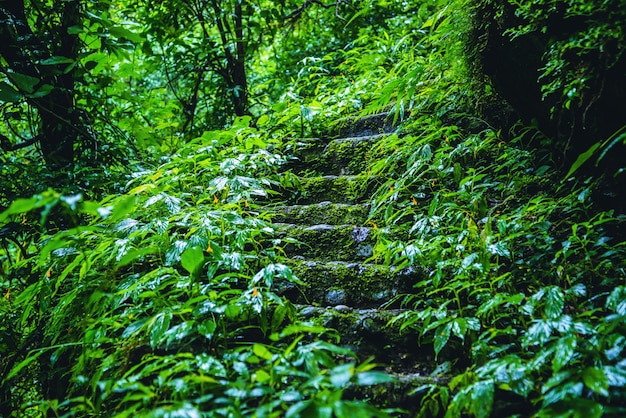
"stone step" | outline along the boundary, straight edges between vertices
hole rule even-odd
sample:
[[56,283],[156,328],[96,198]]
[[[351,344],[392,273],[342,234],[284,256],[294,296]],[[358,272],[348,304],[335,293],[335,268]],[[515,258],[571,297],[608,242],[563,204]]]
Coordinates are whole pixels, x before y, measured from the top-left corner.
[[297,304],[316,304],[320,306],[331,306],[344,305],[362,308],[379,307],[394,301],[397,295],[413,293],[413,285],[424,279],[426,272],[413,268],[399,270],[382,265],[353,262],[333,261],[317,261],[291,258],[279,261],[290,267],[295,275],[306,284],[301,286],[285,281],[278,281],[274,283],[276,292]]
[[337,203],[333,203],[329,201],[324,201],[319,203],[307,205],[295,205],[278,207],[270,211],[272,221],[280,223],[288,223],[306,225],[312,225],[325,223],[332,225],[356,225],[361,226],[366,225],[370,208],[369,204],[353,204],[355,205]]
[[295,158],[288,163],[286,167],[291,169],[295,172],[302,172],[306,171],[329,175],[358,174],[366,169],[369,161],[381,157],[380,152],[374,145],[389,134],[379,134],[366,136],[341,138],[326,142],[320,139],[305,139],[296,141],[292,154]]
[[434,358],[434,352],[432,344],[428,344],[423,347],[418,346],[419,334],[415,329],[401,330],[399,324],[390,321],[403,311],[399,309],[358,309],[343,305],[324,307],[318,307],[310,305],[299,305],[299,314],[305,319],[332,329],[338,333],[340,345],[352,349],[363,361],[373,355],[377,364],[384,364],[387,372],[406,372],[427,374],[431,372]]
[[382,183],[381,179],[364,174],[358,175],[348,175],[340,176],[332,175],[312,177],[297,177],[298,187],[293,187],[288,189],[276,190],[281,198],[289,204],[308,204],[329,201],[333,203],[354,204],[367,202],[378,186]]
[[399,121],[394,122],[394,114],[390,112],[381,113],[365,116],[352,116],[339,119],[332,123],[328,130],[327,135],[332,138],[363,136],[373,135],[385,133],[391,133],[395,131]]
[[312,225],[280,224],[274,223],[275,231],[274,236],[283,242],[282,249],[286,256],[313,259],[317,260],[360,261],[369,258],[373,255],[373,249],[375,242],[372,229],[367,227],[347,225],[332,225],[324,224]]
[[440,386],[447,386],[454,374],[461,371],[452,365],[455,359],[451,359],[449,370],[437,370],[433,346],[431,342],[420,345],[420,334],[416,329],[401,330],[399,325],[390,321],[404,310],[398,309],[354,309],[344,305],[323,308],[306,305],[297,307],[300,315],[305,319],[334,330],[338,338],[338,344],[353,351],[360,361],[369,361],[375,365],[375,370],[383,371],[393,378],[393,381],[365,387],[349,387],[346,391],[346,397],[354,399],[366,399],[371,403],[383,408],[397,408],[393,416],[404,417],[414,417],[419,413],[422,399],[431,387]]

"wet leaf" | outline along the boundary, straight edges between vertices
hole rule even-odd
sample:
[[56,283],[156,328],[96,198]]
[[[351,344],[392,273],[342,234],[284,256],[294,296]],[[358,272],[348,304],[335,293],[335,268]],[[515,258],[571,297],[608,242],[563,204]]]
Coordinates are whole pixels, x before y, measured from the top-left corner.
[[493,406],[494,394],[494,385],[493,381],[479,381],[471,386],[471,412],[478,418],[487,418],[491,415],[491,411]]
[[202,248],[199,246],[192,246],[186,248],[180,256],[182,265],[184,269],[192,275],[197,274],[202,267],[204,263],[204,254]]
[[603,396],[609,396],[609,381],[606,375],[602,369],[594,367],[588,367],[583,372],[583,381],[586,387],[599,394]]

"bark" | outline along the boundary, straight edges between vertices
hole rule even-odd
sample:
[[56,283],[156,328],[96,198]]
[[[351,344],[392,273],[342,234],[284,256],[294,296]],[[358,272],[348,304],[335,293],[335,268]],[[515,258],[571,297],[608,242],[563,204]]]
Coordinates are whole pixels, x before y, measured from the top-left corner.
[[[246,67],[246,52],[244,34],[243,19],[242,0],[235,0],[234,17],[234,31],[232,31],[227,19],[224,15],[223,10],[216,0],[212,0],[212,4],[216,17],[216,24],[219,32],[223,50],[226,60],[226,66],[221,74],[223,76],[227,86],[232,91],[231,96],[235,113],[238,117],[248,114],[248,91]],[[234,36],[235,50],[231,50],[231,40]]]
[[248,100],[248,91],[246,70],[245,65],[246,53],[244,36],[243,31],[243,16],[241,0],[236,0],[235,5],[235,25],[236,47],[236,54],[231,65],[232,80],[233,86],[233,100],[235,107],[235,115],[240,116],[247,114]]
[[[7,62],[5,72],[12,78],[15,73],[39,79],[32,91],[22,91],[26,98],[28,104],[37,110],[40,118],[40,128],[35,138],[39,144],[44,159],[48,168],[54,171],[71,168],[74,160],[74,143],[79,139],[78,114],[74,106],[75,71],[64,71],[67,64],[57,65],[40,65],[41,60],[54,56],[76,59],[79,46],[78,35],[68,35],[68,27],[80,25],[80,0],[64,1],[63,6],[61,24],[54,32],[56,39],[39,39],[29,25],[23,0],[0,0],[0,39],[0,55]],[[46,84],[53,87],[49,94],[39,98],[35,93]]]

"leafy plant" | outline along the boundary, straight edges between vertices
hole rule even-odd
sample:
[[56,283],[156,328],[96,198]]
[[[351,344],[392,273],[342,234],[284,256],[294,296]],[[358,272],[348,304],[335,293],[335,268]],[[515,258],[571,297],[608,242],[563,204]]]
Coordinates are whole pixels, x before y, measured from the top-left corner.
[[[276,173],[284,158],[267,150],[267,137],[246,126],[249,119],[238,122],[229,131],[209,132],[190,142],[156,168],[137,175],[127,186],[127,192],[95,202],[52,192],[13,202],[0,216],[0,223],[24,216],[41,225],[38,233],[27,235],[31,242],[4,248],[3,269],[8,272],[7,292],[2,300],[2,349],[3,353],[2,409],[32,413],[37,410],[63,416],[108,414],[113,416],[186,414],[282,416],[322,413],[337,415],[388,416],[370,405],[342,399],[348,384],[367,385],[388,381],[388,375],[372,370],[373,364],[337,363],[337,355],[354,357],[349,350],[307,336],[328,334],[328,329],[298,320],[294,306],[273,293],[276,282],[301,282],[285,265],[269,260],[274,257],[262,238],[274,233],[270,224],[256,215],[257,199],[266,199],[273,185],[280,182]],[[75,223],[60,230],[51,224],[62,213]],[[27,387],[21,383],[35,380],[36,374],[42,386]],[[30,278],[11,279],[18,271]]]

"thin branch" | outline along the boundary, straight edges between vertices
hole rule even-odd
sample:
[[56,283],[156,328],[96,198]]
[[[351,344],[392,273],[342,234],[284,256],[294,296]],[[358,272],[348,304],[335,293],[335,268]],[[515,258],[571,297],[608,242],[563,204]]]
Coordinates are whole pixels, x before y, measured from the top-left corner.
[[35,137],[16,144],[12,144],[9,138],[1,134],[0,135],[0,148],[6,152],[10,152],[25,148],[34,144],[39,140],[39,137]]

